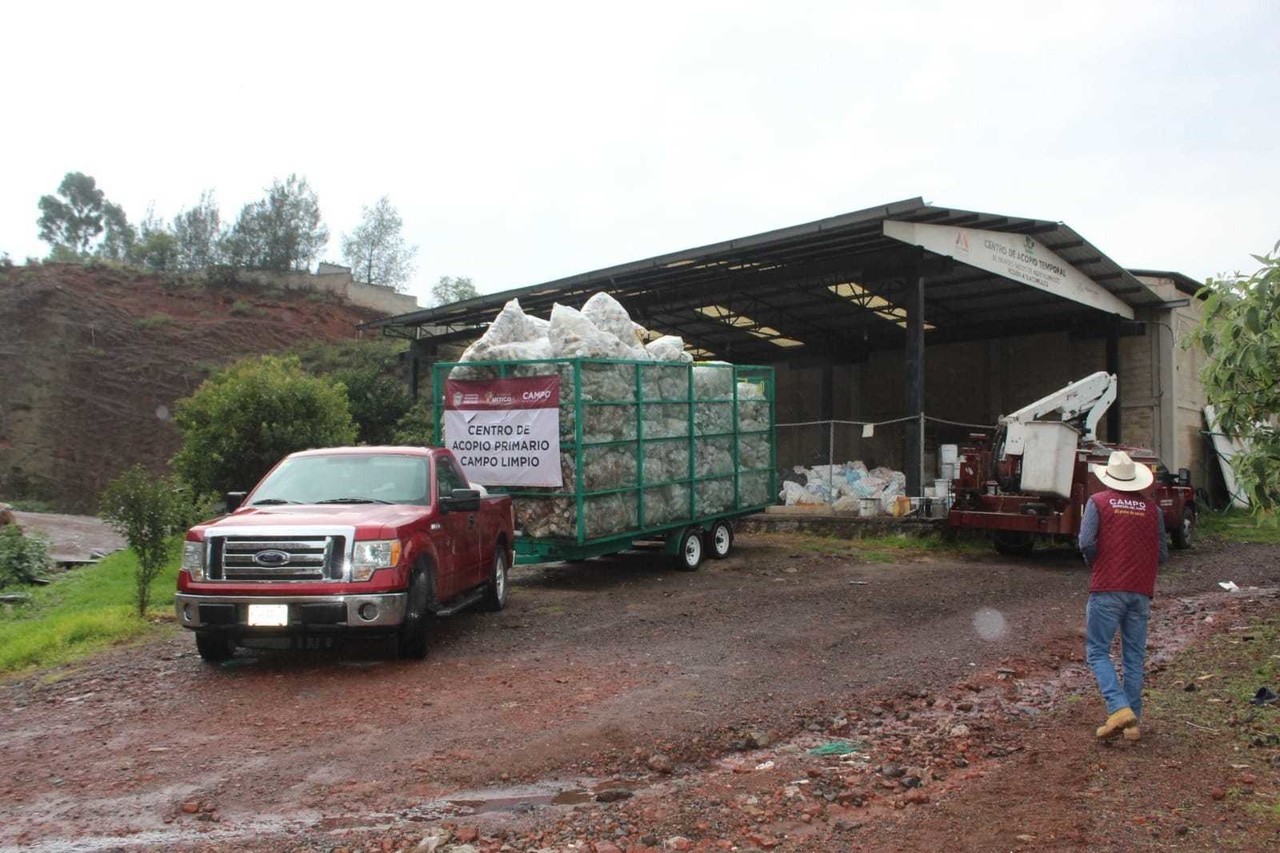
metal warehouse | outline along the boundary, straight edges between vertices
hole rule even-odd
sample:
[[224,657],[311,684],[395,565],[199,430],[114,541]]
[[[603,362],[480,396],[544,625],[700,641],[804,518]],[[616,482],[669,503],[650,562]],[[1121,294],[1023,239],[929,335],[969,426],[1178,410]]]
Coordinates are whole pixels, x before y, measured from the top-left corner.
[[620,301],[637,321],[655,334],[678,334],[699,359],[774,365],[777,371],[778,464],[782,468],[858,459],[904,471],[912,495],[937,472],[939,446],[993,426],[999,417],[1099,369],[1118,375],[1118,396],[1098,430],[1101,440],[1151,447],[1171,470],[1190,468],[1196,483],[1208,483],[1202,428],[1201,352],[1179,344],[1200,317],[1196,282],[1175,272],[1124,269],[1064,223],[940,207],[916,198],[366,323],[366,327],[411,340],[412,385],[446,345],[464,345],[480,335],[505,302],[517,297],[526,312],[545,317],[556,301],[577,307],[594,292],[605,291]]

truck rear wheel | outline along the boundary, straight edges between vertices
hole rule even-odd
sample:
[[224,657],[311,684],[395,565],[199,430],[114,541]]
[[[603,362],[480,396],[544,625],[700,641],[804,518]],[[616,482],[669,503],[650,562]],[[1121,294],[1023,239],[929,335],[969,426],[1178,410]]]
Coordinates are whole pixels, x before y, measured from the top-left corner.
[[1176,549],[1183,550],[1189,548],[1193,541],[1195,525],[1195,513],[1192,506],[1188,505],[1183,508],[1179,526],[1171,531],[1172,544]]
[[204,661],[212,663],[220,663],[233,657],[236,646],[235,639],[230,635],[222,632],[204,631],[197,631],[195,636],[197,650],[200,656]]
[[998,553],[1009,556],[1027,556],[1032,553],[1034,546],[1034,536],[1030,533],[1023,531],[995,530],[992,534],[993,545]]
[[408,593],[405,616],[397,637],[397,653],[400,658],[421,659],[426,656],[429,646],[429,635],[433,616],[429,609],[430,589],[430,580],[426,569],[420,569],[414,573]]
[[508,572],[505,545],[498,543],[495,547],[495,551],[490,580],[486,588],[481,605],[484,610],[491,612],[501,611],[505,607],[507,592],[507,578]]
[[732,526],[726,521],[721,520],[714,523],[706,537],[706,544],[710,556],[715,559],[722,559],[728,556],[732,548],[734,537]]
[[702,531],[696,528],[686,528],[681,535],[676,553],[676,567],[682,571],[695,571],[700,567],[704,554],[704,547],[702,535]]

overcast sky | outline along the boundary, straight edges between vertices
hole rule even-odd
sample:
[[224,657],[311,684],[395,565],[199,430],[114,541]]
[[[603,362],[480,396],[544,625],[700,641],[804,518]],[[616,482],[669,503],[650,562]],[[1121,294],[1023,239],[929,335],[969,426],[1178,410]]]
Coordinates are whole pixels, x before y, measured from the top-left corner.
[[5,119],[0,150],[0,247],[17,261],[49,251],[36,235],[37,201],[71,171],[85,171],[137,223],[151,204],[167,219],[213,189],[227,223],[275,179],[296,171],[313,185],[332,236],[324,258],[340,261],[340,235],[357,225],[362,207],[388,194],[419,252],[412,292],[423,297],[439,275],[470,275],[483,293],[497,291],[917,196],[942,206],[1063,221],[1124,266],[1177,270],[1196,278],[1258,266],[1248,255],[1268,251],[1280,237],[1280,49],[1280,2],[816,2],[474,3],[60,2],[8,5],[0,74]]

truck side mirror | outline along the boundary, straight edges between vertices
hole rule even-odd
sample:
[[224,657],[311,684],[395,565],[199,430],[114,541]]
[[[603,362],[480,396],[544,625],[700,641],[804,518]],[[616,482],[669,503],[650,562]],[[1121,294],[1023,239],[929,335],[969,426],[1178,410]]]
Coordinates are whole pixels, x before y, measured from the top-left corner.
[[1190,487],[1191,483],[1191,471],[1187,468],[1178,468],[1177,481],[1178,485]]
[[247,493],[243,491],[225,492],[224,497],[225,509],[227,514],[231,514],[242,505]]
[[445,512],[456,511],[479,511],[481,496],[477,489],[455,488],[450,495],[440,497],[440,509]]

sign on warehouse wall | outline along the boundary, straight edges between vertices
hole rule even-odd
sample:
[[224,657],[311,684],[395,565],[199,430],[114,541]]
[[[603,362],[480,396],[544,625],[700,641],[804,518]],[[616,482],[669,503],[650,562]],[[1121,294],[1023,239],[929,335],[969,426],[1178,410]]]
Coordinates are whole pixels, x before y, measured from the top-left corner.
[[1029,235],[952,226],[892,221],[883,223],[883,233],[887,236],[957,260],[974,267],[1091,307],[1129,319],[1134,319],[1134,309]]
[[471,482],[487,486],[562,486],[559,439],[559,409],[560,381],[558,375],[499,379],[446,381],[443,420],[445,446],[454,453]]

